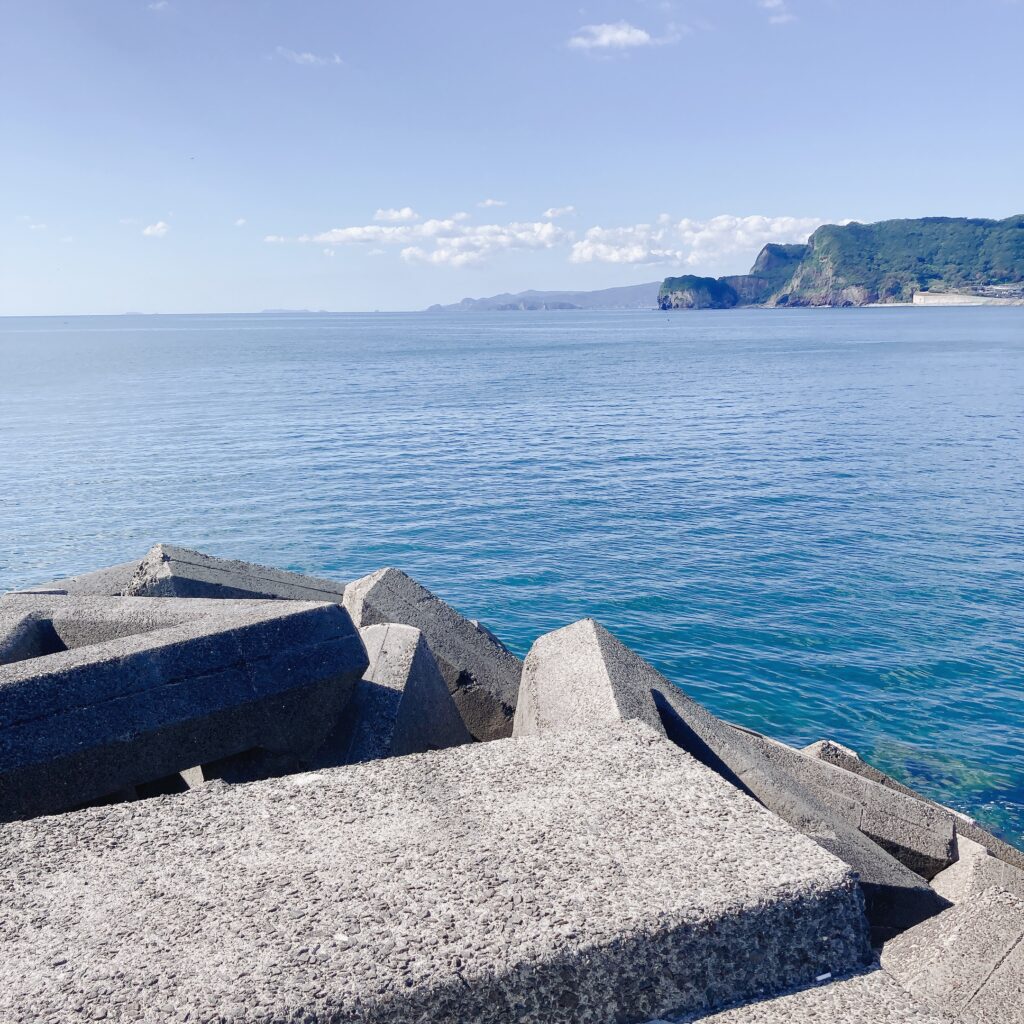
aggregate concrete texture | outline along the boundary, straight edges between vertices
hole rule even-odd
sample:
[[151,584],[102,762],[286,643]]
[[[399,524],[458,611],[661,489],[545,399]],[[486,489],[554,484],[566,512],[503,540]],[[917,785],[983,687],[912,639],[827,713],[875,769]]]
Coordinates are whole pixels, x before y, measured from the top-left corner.
[[18,592],[74,596],[116,596],[121,595],[130,582],[139,565],[138,561],[124,563],[93,571],[35,585]]
[[349,584],[345,591],[344,604],[358,627],[394,622],[414,626],[423,632],[466,727],[476,740],[489,740],[511,736],[522,662],[512,654],[484,627],[460,614],[406,574],[394,568],[385,568]]
[[214,783],[180,795],[7,824],[0,847],[0,1015],[5,1024],[79,1020],[101,1010],[109,1023],[404,1022],[440,1024],[611,1024],[678,1012],[697,1012],[812,982],[820,974],[854,971],[870,962],[862,898],[847,867],[640,723],[482,744],[233,786]]
[[270,601],[225,601],[61,596],[32,594],[0,597],[0,620],[30,620],[47,641],[46,653],[0,666],[0,820],[59,812],[143,783],[152,782],[211,760],[256,748],[303,757],[313,754],[333,728],[367,662],[364,647],[346,612],[337,605]]
[[1000,888],[991,888],[893,939],[882,949],[881,966],[918,1000],[954,1020],[972,1024],[1019,1024],[1024,1017],[1024,900]]
[[901,864],[776,765],[743,733],[722,722],[680,690],[593,620],[586,619],[537,639],[524,664],[513,735],[527,736],[622,719],[637,719],[663,732],[678,745],[855,869],[859,874],[876,940],[881,941],[949,906],[918,875]]

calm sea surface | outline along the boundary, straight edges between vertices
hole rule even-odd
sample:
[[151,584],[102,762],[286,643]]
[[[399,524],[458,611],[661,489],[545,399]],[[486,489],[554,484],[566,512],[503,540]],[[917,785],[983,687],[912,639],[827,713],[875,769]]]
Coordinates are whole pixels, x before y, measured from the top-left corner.
[[538,635],[586,615],[596,617],[678,684],[726,718],[798,744],[834,737],[900,778],[1020,841],[1024,820],[1024,309],[891,309],[645,313],[27,318],[0,319],[0,590],[139,557],[156,540],[349,580],[388,563],[405,569],[468,614],[484,619],[520,654]]

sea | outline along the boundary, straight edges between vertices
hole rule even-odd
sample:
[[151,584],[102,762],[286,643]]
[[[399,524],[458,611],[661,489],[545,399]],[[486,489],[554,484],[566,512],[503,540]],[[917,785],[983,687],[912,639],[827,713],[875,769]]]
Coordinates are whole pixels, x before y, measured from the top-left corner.
[[481,619],[523,656],[537,636],[583,617],[594,617],[715,714],[795,745],[834,738],[889,773],[1019,843],[1024,835],[1024,308],[891,308],[865,309],[4,318],[0,322],[0,591],[136,558],[160,541],[348,581],[385,565],[399,566],[469,616]]

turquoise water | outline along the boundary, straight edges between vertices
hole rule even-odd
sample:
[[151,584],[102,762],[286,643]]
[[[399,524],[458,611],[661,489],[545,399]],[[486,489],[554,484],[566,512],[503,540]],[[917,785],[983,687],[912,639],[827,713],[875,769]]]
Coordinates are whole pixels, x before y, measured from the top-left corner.
[[158,540],[346,579],[389,563],[400,566],[467,613],[485,620],[521,654],[540,633],[592,614],[718,714],[793,743],[835,737],[911,784],[1019,840],[1024,827],[1024,309],[887,309],[642,313],[32,318],[0,321],[0,590],[137,557]]

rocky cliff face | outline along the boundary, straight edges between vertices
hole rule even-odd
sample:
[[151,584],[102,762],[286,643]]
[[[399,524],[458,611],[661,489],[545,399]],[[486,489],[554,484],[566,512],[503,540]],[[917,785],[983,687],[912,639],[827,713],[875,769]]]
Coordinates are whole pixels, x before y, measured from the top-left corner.
[[738,305],[793,306],[857,306],[875,303],[911,302],[915,294],[933,291],[981,295],[993,287],[1014,287],[1024,282],[1024,215],[999,221],[961,218],[926,218],[865,224],[825,225],[814,232],[806,245],[765,245],[748,274],[715,279],[690,277],[665,279],[658,300],[662,308],[729,308]]

